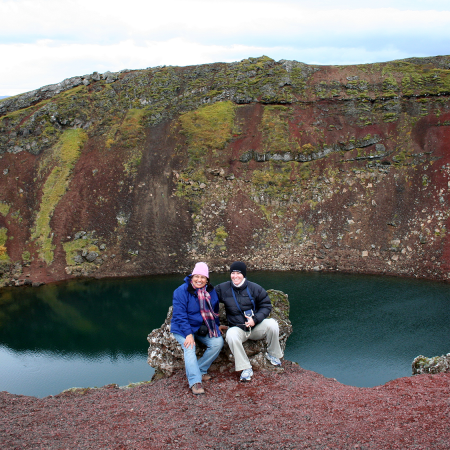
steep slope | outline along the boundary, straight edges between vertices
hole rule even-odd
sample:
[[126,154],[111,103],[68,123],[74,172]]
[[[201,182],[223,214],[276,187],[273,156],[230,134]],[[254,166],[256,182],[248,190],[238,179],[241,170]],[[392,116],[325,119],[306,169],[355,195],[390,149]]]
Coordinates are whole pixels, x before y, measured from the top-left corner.
[[450,248],[447,231],[449,224],[450,57],[445,56],[352,66],[312,66],[293,61],[276,62],[267,57],[251,58],[237,63],[182,67],[162,67],[74,77],[58,84],[0,101],[0,258],[3,283],[46,282],[77,276],[124,276],[188,271],[194,261],[205,260],[216,270],[224,269],[231,260],[243,259],[254,269],[333,270],[449,279]]

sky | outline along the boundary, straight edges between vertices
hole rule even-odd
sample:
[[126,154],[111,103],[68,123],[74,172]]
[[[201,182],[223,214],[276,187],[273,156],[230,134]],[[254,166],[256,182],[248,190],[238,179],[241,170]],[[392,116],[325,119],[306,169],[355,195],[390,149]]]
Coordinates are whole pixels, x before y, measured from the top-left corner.
[[411,57],[420,57],[450,54],[450,0],[339,0],[66,0],[0,0],[0,96],[16,95],[75,76],[98,72],[141,69],[163,65],[183,66],[219,62],[230,62],[265,55],[277,61],[285,59],[320,65],[338,64],[343,65],[382,62]]

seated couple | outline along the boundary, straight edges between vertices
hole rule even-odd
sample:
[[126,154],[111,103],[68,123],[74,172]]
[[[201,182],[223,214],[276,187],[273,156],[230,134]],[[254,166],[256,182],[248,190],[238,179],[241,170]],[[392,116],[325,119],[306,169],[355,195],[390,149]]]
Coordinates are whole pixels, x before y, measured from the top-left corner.
[[[184,279],[184,283],[175,290],[173,296],[173,315],[171,323],[171,332],[183,349],[186,373],[190,388],[194,394],[204,394],[202,382],[211,378],[207,371],[220,352],[224,343],[221,333],[226,332],[226,340],[235,360],[235,371],[241,371],[240,381],[250,381],[253,375],[252,367],[242,344],[249,339],[256,340],[266,338],[268,351],[266,357],[272,365],[280,366],[283,354],[279,342],[279,329],[276,320],[267,318],[272,308],[271,302],[266,292],[261,286],[246,279],[246,265],[242,262],[233,262],[230,267],[231,280],[220,284],[214,288],[209,282],[209,270],[206,263],[198,262],[191,274]],[[219,323],[219,302],[224,303],[229,327]],[[197,360],[195,350],[196,340],[208,347],[202,357]]]

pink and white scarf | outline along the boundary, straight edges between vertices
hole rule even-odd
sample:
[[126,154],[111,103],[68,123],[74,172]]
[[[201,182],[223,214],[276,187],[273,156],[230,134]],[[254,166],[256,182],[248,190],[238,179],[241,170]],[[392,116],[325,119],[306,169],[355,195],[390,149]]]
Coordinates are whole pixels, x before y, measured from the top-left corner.
[[205,323],[208,328],[210,337],[217,337],[219,336],[216,325],[215,320],[218,316],[214,311],[211,304],[211,297],[205,286],[201,288],[196,289],[200,308],[200,312]]

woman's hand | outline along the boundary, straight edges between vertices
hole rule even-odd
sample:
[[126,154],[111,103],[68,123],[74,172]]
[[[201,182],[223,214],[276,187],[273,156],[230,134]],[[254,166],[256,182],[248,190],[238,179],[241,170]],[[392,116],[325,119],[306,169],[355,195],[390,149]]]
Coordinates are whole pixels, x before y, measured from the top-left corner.
[[249,317],[247,321],[246,323],[245,321],[245,324],[248,328],[256,326],[255,325],[255,323],[252,317]]
[[184,342],[184,347],[187,348],[194,348],[195,344],[195,340],[193,335],[191,334],[187,336]]
[[220,325],[219,328],[220,332],[223,334],[227,331],[229,327],[225,325]]

